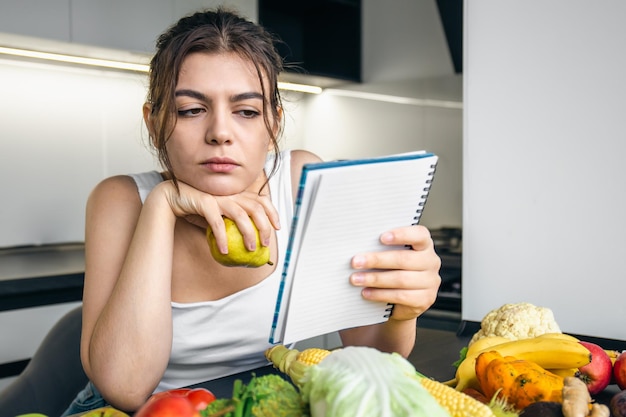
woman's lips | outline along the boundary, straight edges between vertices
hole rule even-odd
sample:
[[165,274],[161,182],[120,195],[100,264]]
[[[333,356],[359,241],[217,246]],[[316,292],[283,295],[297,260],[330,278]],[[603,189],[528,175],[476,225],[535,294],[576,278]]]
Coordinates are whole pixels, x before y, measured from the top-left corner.
[[236,162],[228,158],[212,158],[203,162],[202,165],[206,166],[210,171],[218,173],[226,173],[230,172],[235,169],[239,166]]

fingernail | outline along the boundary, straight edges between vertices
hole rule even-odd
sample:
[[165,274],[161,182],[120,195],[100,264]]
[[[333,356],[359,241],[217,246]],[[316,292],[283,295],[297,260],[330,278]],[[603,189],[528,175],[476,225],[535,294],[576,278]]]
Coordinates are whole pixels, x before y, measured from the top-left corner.
[[357,273],[352,275],[352,283],[356,285],[361,284],[362,284],[365,282],[365,278],[364,274],[361,273]]
[[355,255],[353,259],[353,266],[356,268],[360,268],[364,266],[366,261],[365,257],[361,255]]
[[393,241],[394,236],[393,235],[391,232],[386,232],[381,235],[381,241],[384,243],[392,243]]

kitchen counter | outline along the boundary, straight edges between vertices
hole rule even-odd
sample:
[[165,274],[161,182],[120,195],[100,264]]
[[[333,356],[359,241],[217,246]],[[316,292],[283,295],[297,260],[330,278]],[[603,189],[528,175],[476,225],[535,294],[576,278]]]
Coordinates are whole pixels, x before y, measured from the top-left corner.
[[[77,301],[82,300],[85,261],[83,242],[63,244],[21,247],[13,248],[0,248],[0,311]],[[461,264],[460,254],[443,251],[439,254],[442,260],[442,267],[440,273],[442,277],[442,285],[433,309],[445,313],[450,312],[455,316],[460,314],[461,308],[460,276]]]
[[[458,359],[459,351],[470,339],[466,336],[459,336],[453,331],[418,327],[417,342],[412,354],[408,358],[418,371],[439,381],[445,381],[453,378],[455,370],[451,364]],[[209,389],[218,397],[229,397],[232,392],[232,387],[235,380],[240,379],[245,383],[249,381],[253,373],[259,376],[271,373],[282,374],[270,365],[265,367],[197,384],[191,387],[203,387]]]
[[84,275],[84,247],[82,243],[0,249],[0,311],[77,301],[82,300],[82,295]]
[[[422,327],[418,323],[417,341],[414,349],[408,359],[419,372],[441,382],[448,381],[454,377],[455,369],[451,364],[458,359],[460,349],[466,345],[470,337],[453,331]],[[193,385],[193,387],[203,387],[209,389],[219,398],[231,396],[233,383],[236,379],[240,379],[245,383],[249,381],[253,373],[259,376],[271,373],[282,374],[271,366],[268,366],[222,378]],[[596,401],[607,404],[615,393],[619,392],[619,388],[615,385],[610,385],[605,391],[593,397]]]

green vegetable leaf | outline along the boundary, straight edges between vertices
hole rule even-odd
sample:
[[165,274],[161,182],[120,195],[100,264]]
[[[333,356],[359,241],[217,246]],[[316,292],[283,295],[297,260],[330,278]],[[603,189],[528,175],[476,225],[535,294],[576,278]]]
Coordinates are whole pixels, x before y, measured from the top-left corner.
[[459,353],[459,359],[452,364],[455,368],[458,368],[462,362],[463,362],[467,355],[468,347],[466,346],[462,348]]

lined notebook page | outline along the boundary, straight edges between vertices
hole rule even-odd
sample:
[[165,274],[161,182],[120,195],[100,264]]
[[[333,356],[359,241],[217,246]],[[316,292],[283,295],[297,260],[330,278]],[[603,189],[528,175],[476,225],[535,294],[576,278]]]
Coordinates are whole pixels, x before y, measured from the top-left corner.
[[361,288],[350,285],[349,277],[354,271],[350,266],[351,259],[356,253],[386,250],[390,248],[379,243],[379,238],[382,233],[393,228],[417,223],[430,186],[437,160],[437,156],[421,152],[381,158],[309,165],[304,168],[291,233],[275,315],[270,342],[286,344],[343,329],[382,322],[388,319],[392,305],[364,300],[361,296]]

